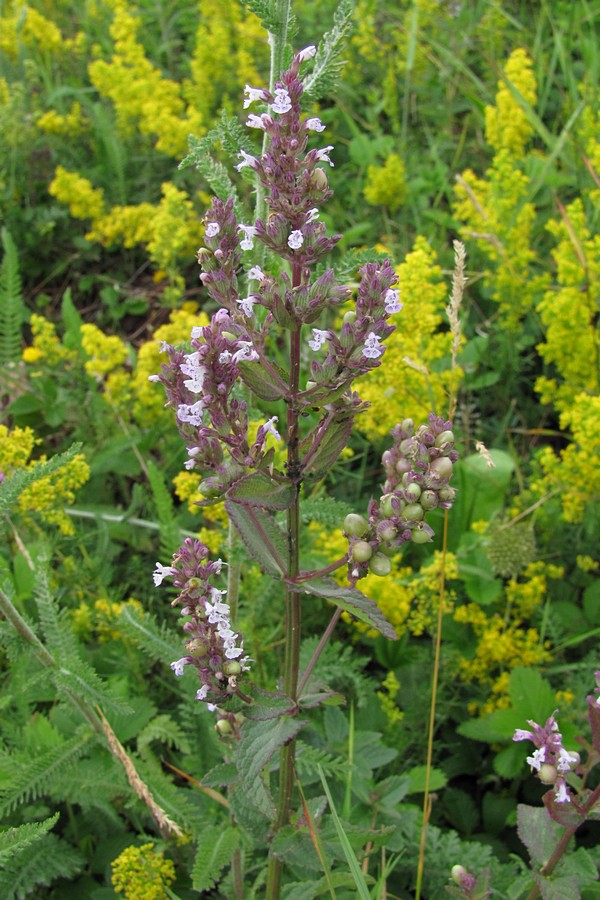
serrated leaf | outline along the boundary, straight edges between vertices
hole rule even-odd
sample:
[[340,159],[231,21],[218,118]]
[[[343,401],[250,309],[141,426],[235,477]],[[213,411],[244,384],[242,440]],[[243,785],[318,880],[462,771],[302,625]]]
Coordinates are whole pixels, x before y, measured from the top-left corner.
[[534,717],[538,720],[544,720],[551,715],[556,706],[554,691],[537,670],[532,668],[516,667],[510,673],[509,692],[514,710],[521,713],[525,719]]
[[38,840],[52,828],[57,822],[59,817],[59,813],[57,813],[41,822],[29,823],[10,828],[0,833],[0,863],[4,857],[9,858],[31,844]]
[[560,826],[552,820],[545,808],[539,807],[530,807],[520,803],[517,808],[517,829],[519,837],[528,850],[534,868],[541,868],[548,862],[563,832]]
[[228,786],[235,783],[238,779],[238,774],[237,769],[234,763],[223,763],[214,767],[207,773],[203,777],[201,781],[202,785],[214,788]]
[[248,692],[254,701],[254,703],[244,708],[244,714],[248,720],[259,721],[265,721],[278,718],[282,716],[287,715],[295,711],[297,706],[295,702],[288,696],[280,692],[273,692],[265,690],[254,685]]
[[231,827],[208,826],[203,829],[201,838],[198,845],[192,871],[192,881],[194,890],[201,892],[210,890],[220,877],[225,866],[231,863],[232,852],[239,846],[240,838],[240,833],[238,829]]
[[[337,421],[329,421],[325,427],[325,419],[301,441],[299,449],[302,461],[303,474],[305,478],[320,478],[328,472],[347,444],[353,429],[354,419],[352,415],[347,414]],[[308,457],[315,438],[320,440],[314,452]],[[320,432],[324,429],[322,436]]]
[[225,504],[228,515],[235,526],[248,552],[267,574],[275,576],[282,576],[287,572],[288,564],[287,544],[284,535],[271,514],[258,508],[252,508],[226,499]]
[[[410,785],[408,793],[421,793],[425,791],[426,777],[426,766],[420,765],[412,768],[404,774],[410,778]],[[431,768],[430,773],[429,786],[430,790],[439,790],[447,784],[447,777],[443,771],[435,768]]]
[[362,621],[368,624],[390,640],[397,640],[397,635],[393,627],[384,616],[377,604],[354,587],[346,586],[341,586],[331,579],[327,578],[318,578],[300,583],[297,587],[300,591],[334,601],[340,607]]
[[263,472],[255,472],[241,478],[230,487],[225,495],[227,499],[252,507],[276,510],[285,510],[291,506],[294,498],[294,488],[289,482],[283,483],[272,478]]
[[262,721],[246,721],[241,728],[236,764],[242,783],[243,792],[252,802],[257,810],[272,820],[275,808],[264,773],[265,769],[276,752],[283,746],[294,739],[306,722],[292,716],[283,716],[274,720]]
[[244,382],[258,398],[271,402],[278,400],[286,395],[288,388],[286,382],[287,374],[273,363],[270,364],[273,371],[266,370],[259,362],[240,361],[238,365],[241,377]]

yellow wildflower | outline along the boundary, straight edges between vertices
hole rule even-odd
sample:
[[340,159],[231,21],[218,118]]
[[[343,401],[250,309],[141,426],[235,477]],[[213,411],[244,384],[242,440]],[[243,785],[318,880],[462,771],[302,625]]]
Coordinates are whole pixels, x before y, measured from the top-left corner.
[[516,49],[510,56],[504,68],[505,79],[498,82],[498,92],[496,96],[496,105],[485,107],[486,138],[495,151],[506,150],[515,158],[522,158],[526,146],[533,134],[533,129],[522,106],[513,92],[517,91],[529,105],[535,104],[537,97],[537,85],[528,54],[524,49]]
[[55,110],[50,110],[40,116],[37,120],[37,124],[38,128],[48,134],[61,135],[73,137],[80,135],[86,129],[87,125],[83,116],[80,104],[78,102],[74,102],[69,113],[62,115]]
[[383,166],[367,166],[367,180],[363,192],[365,198],[370,205],[381,205],[387,207],[392,214],[406,201],[407,191],[404,165],[399,155],[393,153],[388,156]]
[[114,889],[117,893],[123,893],[126,900],[167,900],[171,895],[168,889],[175,879],[176,874],[173,862],[165,858],[163,852],[154,850],[154,843],[150,842],[139,847],[131,846],[127,848],[111,863],[112,869],[112,882]]
[[129,355],[127,345],[116,336],[105,335],[98,327],[92,324],[82,324],[81,329],[82,346],[85,353],[89,358],[85,361],[85,369],[88,375],[100,380],[110,372],[123,364]]
[[30,323],[33,339],[31,346],[24,348],[21,359],[31,364],[41,362],[49,366],[62,366],[73,363],[77,354],[63,345],[57,335],[56,328],[53,323],[43,317],[36,314],[31,314]]
[[94,188],[89,180],[75,173],[69,172],[59,165],[55,172],[55,176],[48,189],[49,193],[63,203],[67,204],[71,215],[75,218],[84,220],[89,218],[93,220],[98,218],[103,214],[104,206],[104,197],[102,189]]

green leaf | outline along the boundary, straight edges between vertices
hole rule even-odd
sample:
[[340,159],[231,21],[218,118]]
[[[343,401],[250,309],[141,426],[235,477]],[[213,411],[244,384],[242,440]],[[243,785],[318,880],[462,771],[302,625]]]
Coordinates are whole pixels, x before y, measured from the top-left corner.
[[353,4],[348,0],[342,0],[336,6],[334,14],[334,23],[332,29],[325,34],[317,49],[311,74],[305,79],[304,88],[304,96],[313,101],[320,99],[328,92],[334,89],[339,79],[340,74],[345,62],[341,57],[344,41],[351,31],[353,26],[352,22]]
[[248,720],[261,721],[266,721],[278,718],[296,711],[296,704],[291,698],[280,692],[273,692],[265,690],[256,686],[254,686],[247,691],[255,702],[251,705],[245,707],[244,714]]
[[287,545],[284,535],[272,515],[258,508],[252,508],[226,499],[225,504],[228,515],[238,531],[249,554],[261,567],[265,573],[275,576],[282,576],[287,572],[288,564],[288,556]]
[[0,364],[19,361],[21,354],[21,329],[26,317],[25,305],[22,294],[22,287],[17,249],[8,229],[2,228],[0,232],[0,240],[2,244],[4,253],[0,268]]
[[271,370],[267,370],[260,362],[242,362],[238,363],[240,374],[243,381],[257,397],[269,402],[278,400],[286,395],[288,388],[286,381],[287,375],[281,368],[270,362]]
[[81,451],[82,444],[73,444],[66,452],[56,455],[46,462],[38,462],[26,469],[20,469],[4,479],[0,493],[0,514],[8,513],[15,503],[23,490],[42,478],[52,474],[72,460],[75,455]]
[[272,820],[275,812],[275,807],[268,787],[267,778],[264,771],[275,753],[284,745],[294,739],[306,722],[292,716],[281,716],[274,720],[260,721],[245,721],[241,729],[236,763],[242,784],[242,789],[247,798],[251,798],[253,804],[258,811]]
[[59,812],[43,821],[25,824],[15,827],[10,828],[0,833],[0,865],[4,859],[12,857],[16,853],[38,840],[51,829],[55,825],[59,818]]
[[181,641],[178,634],[165,624],[159,626],[152,614],[142,611],[131,604],[125,604],[120,612],[118,621],[120,629],[145,653],[153,660],[159,660],[168,665],[172,660],[181,656]]
[[[410,785],[408,794],[424,792],[426,783],[426,775],[427,767],[423,765],[413,767],[404,774],[410,778]],[[430,790],[438,790],[444,787],[447,783],[447,779],[444,772],[433,767],[430,772],[430,777],[429,786]]]
[[[299,449],[302,460],[303,474],[305,478],[314,478],[319,479],[328,472],[348,442],[351,434],[354,422],[354,416],[344,411],[337,420],[332,421],[328,415],[301,441]],[[308,457],[314,441],[318,441],[316,448]]]
[[245,506],[276,510],[284,510],[291,507],[294,497],[294,490],[292,485],[288,482],[283,483],[272,478],[263,472],[255,472],[241,478],[230,487],[226,494],[227,499],[240,503]]
[[73,847],[53,834],[45,834],[40,841],[28,847],[5,864],[0,872],[0,896],[5,900],[23,900],[44,895],[40,888],[51,884],[59,878],[68,883],[84,866],[84,856]]
[[562,834],[562,828],[552,820],[545,808],[541,807],[530,807],[520,803],[517,808],[517,829],[519,837],[528,850],[532,864],[536,868],[540,868],[548,862]]
[[354,880],[358,898],[359,896],[363,900],[370,900],[370,893],[363,873],[337,813],[331,794],[324,775],[320,770],[321,781],[327,797],[331,814],[333,818],[338,838],[341,844],[349,868]]
[[[556,707],[554,691],[535,668],[516,667],[510,674],[509,691],[513,708],[515,712],[522,715],[525,720],[532,718],[543,722],[550,715]],[[524,724],[515,727],[525,728]]]
[[192,870],[192,882],[194,890],[201,892],[210,890],[219,879],[224,868],[231,863],[232,852],[240,845],[240,830],[230,826],[224,827],[215,825],[204,827],[199,841]]
[[334,601],[339,606],[343,609],[369,625],[390,640],[397,640],[397,636],[393,627],[384,616],[377,604],[352,586],[341,586],[331,579],[327,578],[318,578],[300,583],[296,586],[300,591]]

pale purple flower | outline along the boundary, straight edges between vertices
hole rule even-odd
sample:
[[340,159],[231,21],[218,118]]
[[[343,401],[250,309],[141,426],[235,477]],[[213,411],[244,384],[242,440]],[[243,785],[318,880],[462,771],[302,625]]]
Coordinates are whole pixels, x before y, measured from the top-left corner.
[[334,164],[328,155],[329,151],[333,150],[333,144],[326,147],[317,151],[316,150],[317,161],[328,162],[333,168]]
[[181,677],[183,674],[185,665],[189,664],[190,660],[190,657],[186,656],[169,664],[174,673],[177,677]]
[[255,361],[259,359],[259,355],[254,349],[250,341],[239,341],[238,348],[233,354],[232,361],[235,363],[246,361]]
[[236,302],[245,316],[249,317],[253,315],[253,307],[257,301],[252,297],[248,297],[241,299],[237,299]]
[[211,238],[217,235],[220,231],[220,225],[215,222],[211,222],[206,225],[205,232],[206,237]]
[[252,102],[259,101],[269,102],[270,94],[264,89],[259,89],[253,88],[246,84],[244,91],[244,94],[248,96],[244,101],[243,108],[246,109]]
[[201,339],[203,336],[203,326],[193,326],[191,330],[191,339]]
[[195,699],[201,701],[205,700],[209,692],[209,685],[204,683],[198,690],[195,696]]
[[305,126],[308,130],[317,132],[321,132],[325,130],[325,126],[318,117],[312,117],[304,121]]
[[403,308],[403,304],[400,302],[399,297],[400,291],[395,289],[389,288],[386,293],[384,300],[386,313],[389,315],[399,312]]
[[250,225],[238,224],[238,231],[244,233],[244,238],[241,240],[240,245],[243,250],[249,250],[253,249],[254,245],[253,239],[256,233],[255,227]]
[[384,349],[380,339],[374,332],[370,332],[365,342],[362,353],[366,358],[375,359],[381,356]]
[[301,230],[293,230],[288,238],[287,244],[290,248],[295,250],[299,249],[302,245],[304,241],[304,237]]
[[156,568],[153,574],[153,578],[155,586],[161,585],[164,578],[170,576],[176,575],[178,570],[173,567],[169,566],[164,566],[159,562],[156,563]]
[[564,776],[579,764],[580,759],[579,754],[566,751],[562,743],[562,736],[558,729],[554,714],[547,719],[543,727],[532,720],[527,721],[533,730],[516,729],[513,737],[513,741],[527,740],[533,742],[536,748],[532,756],[527,757],[527,762],[537,773],[543,783],[553,785],[556,803],[565,803],[572,802]]
[[199,353],[197,351],[192,354],[187,355],[185,358],[187,362],[180,364],[180,370],[184,375],[188,375],[191,377],[183,382],[184,386],[193,393],[201,393],[203,389],[203,385],[207,372],[206,367],[199,365]]
[[235,167],[237,171],[241,171],[245,167],[249,167],[253,169],[257,168],[259,164],[257,158],[247,153],[242,149],[238,153],[238,157],[240,157],[242,161],[238,164]]
[[255,128],[259,129],[264,130],[271,121],[271,118],[268,114],[264,113],[260,115],[253,114],[249,114],[248,118],[246,122],[247,127]]
[[254,280],[259,282],[265,279],[265,275],[259,266],[254,266],[249,270],[247,274],[248,280]]
[[325,330],[315,329],[313,327],[312,331],[313,335],[313,339],[308,341],[309,347],[315,352],[319,350],[322,346],[329,338],[329,332]]
[[310,209],[307,215],[306,224],[309,224],[314,221],[318,219],[319,215],[319,211],[317,207]]
[[281,436],[273,424],[279,421],[277,416],[274,416],[266,422],[263,427],[265,435],[270,434],[274,436],[277,441],[281,441]]
[[304,62],[309,59],[314,57],[316,54],[316,47],[313,45],[309,45],[297,54],[300,63]]
[[227,350],[223,350],[219,355],[218,359],[220,364],[226,364],[231,360],[232,356],[231,352]]
[[178,406],[176,415],[180,422],[187,423],[197,426],[201,425],[203,420],[204,402],[203,400],[198,400],[197,402],[191,405],[185,404],[181,404]]
[[283,88],[276,88],[274,93],[275,99],[272,105],[273,111],[279,114],[284,114],[292,108],[292,103],[287,89]]

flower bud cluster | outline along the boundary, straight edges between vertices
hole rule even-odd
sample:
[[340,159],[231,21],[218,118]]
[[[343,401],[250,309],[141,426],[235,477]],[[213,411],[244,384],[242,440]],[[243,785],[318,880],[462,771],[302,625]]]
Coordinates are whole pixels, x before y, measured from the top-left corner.
[[553,785],[555,801],[559,803],[571,802],[571,795],[565,779],[566,774],[579,765],[580,758],[578,753],[565,750],[555,717],[556,711],[547,719],[544,728],[531,720],[527,720],[532,730],[517,729],[513,737],[513,741],[519,741],[528,740],[533,742],[536,749],[531,757],[527,757],[527,761],[538,778],[544,784]]
[[181,591],[171,605],[182,605],[181,615],[187,618],[183,628],[186,634],[186,655],[170,664],[176,676],[181,676],[186,665],[194,666],[197,671],[200,685],[195,698],[213,704],[222,702],[238,692],[238,680],[243,672],[249,671],[248,658],[244,656],[243,643],[240,635],[234,632],[231,625],[229,605],[223,601],[224,591],[219,590],[210,583],[211,578],[219,575],[223,564],[221,560],[209,561],[209,549],[198,540],[187,538],[173,557],[171,566],[163,566],[159,562],[153,575],[156,586],[160,585],[165,577],[171,578],[174,586]]
[[161,349],[168,354],[168,364],[163,364],[161,373],[150,378],[162,384],[166,392],[167,406],[175,410],[178,430],[187,447],[188,459],[184,466],[189,469],[198,469],[205,473],[214,473],[208,488],[221,492],[250,468],[257,468],[262,461],[268,432],[278,436],[271,420],[259,428],[255,442],[250,446],[248,442],[248,416],[245,402],[231,394],[240,374],[239,363],[258,360],[258,354],[242,329],[232,321],[226,309],[220,309],[212,318],[210,325],[192,329],[191,352],[185,352],[165,343]]
[[394,446],[383,454],[383,463],[387,477],[380,501],[370,500],[368,520],[353,513],[345,519],[344,530],[349,540],[348,567],[349,578],[352,583],[368,574],[387,575],[391,570],[390,558],[408,541],[419,544],[431,541],[434,532],[425,520],[427,513],[436,508],[450,509],[457,491],[448,485],[458,454],[454,449],[454,436],[451,430],[451,423],[431,414],[426,425],[421,426],[415,431],[413,420],[407,419],[393,429]]

